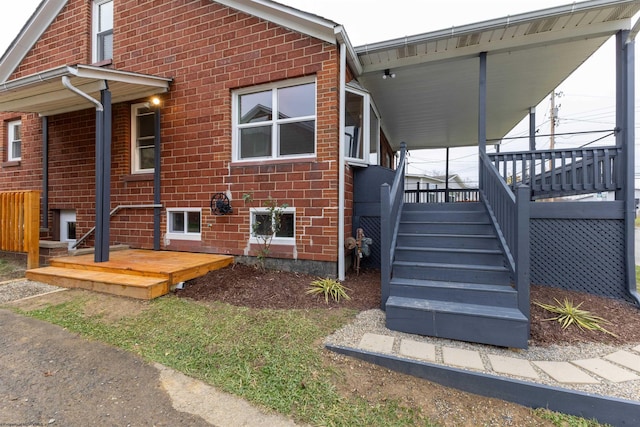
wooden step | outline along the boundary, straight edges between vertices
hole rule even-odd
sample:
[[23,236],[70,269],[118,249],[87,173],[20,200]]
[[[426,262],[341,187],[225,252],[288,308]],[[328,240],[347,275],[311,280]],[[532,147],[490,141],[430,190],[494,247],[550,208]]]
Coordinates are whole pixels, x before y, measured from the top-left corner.
[[59,267],[44,267],[26,271],[25,275],[28,279],[67,288],[78,288],[139,299],[149,300],[169,293],[170,288],[168,278],[152,277],[90,270]]

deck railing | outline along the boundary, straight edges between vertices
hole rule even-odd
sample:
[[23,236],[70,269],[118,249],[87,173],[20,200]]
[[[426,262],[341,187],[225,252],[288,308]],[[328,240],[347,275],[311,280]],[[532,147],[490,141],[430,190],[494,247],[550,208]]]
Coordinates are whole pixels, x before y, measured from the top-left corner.
[[30,269],[39,267],[39,253],[40,191],[14,191],[0,193],[0,250],[10,252],[27,252],[27,269]]
[[480,180],[481,186],[480,193],[483,202],[486,206],[508,261],[509,267],[514,277],[515,287],[518,292],[518,306],[522,313],[529,317],[529,271],[530,267],[529,250],[529,223],[530,211],[529,207],[530,189],[524,185],[519,185],[514,193],[504,180],[500,176],[487,154],[480,152]]
[[548,197],[586,193],[590,192],[615,191],[620,187],[617,181],[619,148],[615,147],[608,147],[584,148],[553,150],[542,150],[522,152],[496,153],[487,154],[503,179],[513,188],[520,183],[527,185],[531,188],[533,198]]
[[406,167],[406,145],[403,141],[401,145],[401,154],[395,177],[391,187],[386,183],[381,185],[381,225],[381,308],[384,310],[386,302],[389,296],[392,264],[394,259],[399,223],[403,205],[405,173]]
[[404,203],[444,203],[467,202],[478,202],[479,200],[478,189],[441,189],[421,188],[418,182],[417,187],[414,189],[405,189]]

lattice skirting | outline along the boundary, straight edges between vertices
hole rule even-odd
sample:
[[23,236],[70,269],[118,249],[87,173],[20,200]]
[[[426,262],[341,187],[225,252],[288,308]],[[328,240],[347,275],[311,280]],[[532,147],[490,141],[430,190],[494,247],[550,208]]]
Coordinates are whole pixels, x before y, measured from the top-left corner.
[[531,263],[530,278],[532,284],[546,285],[631,301],[626,291],[625,271],[624,224],[623,220],[582,219],[532,219],[530,227],[531,251]]

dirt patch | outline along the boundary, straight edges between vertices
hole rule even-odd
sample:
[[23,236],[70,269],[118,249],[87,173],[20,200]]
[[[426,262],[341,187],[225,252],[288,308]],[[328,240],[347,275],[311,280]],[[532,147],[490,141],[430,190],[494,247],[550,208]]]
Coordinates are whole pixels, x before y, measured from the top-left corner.
[[[359,275],[349,274],[344,283],[349,290],[350,300],[342,300],[338,303],[330,299],[327,304],[322,296],[312,296],[306,293],[311,282],[318,277],[304,274],[278,271],[264,271],[243,264],[234,265],[187,282],[184,289],[176,292],[178,296],[197,300],[226,302],[233,305],[255,308],[290,309],[305,309],[318,308],[323,309],[350,308],[358,310],[366,310],[380,307],[380,285],[379,270],[363,270]],[[554,344],[573,344],[583,342],[591,342],[613,344],[640,343],[640,309],[626,302],[603,297],[545,286],[531,286],[531,330],[530,345],[547,346]],[[611,323],[601,325],[618,337],[605,333],[571,328],[563,330],[558,322],[543,320],[554,316],[532,302],[555,303],[554,298],[561,302],[566,298],[576,304],[583,303],[580,308],[602,317]]]
[[107,323],[114,323],[126,317],[136,317],[148,308],[149,304],[148,301],[97,293],[81,289],[70,289],[63,292],[56,292],[37,297],[20,300],[6,304],[28,312],[66,303],[79,300],[84,302],[84,315],[87,317],[99,317]]

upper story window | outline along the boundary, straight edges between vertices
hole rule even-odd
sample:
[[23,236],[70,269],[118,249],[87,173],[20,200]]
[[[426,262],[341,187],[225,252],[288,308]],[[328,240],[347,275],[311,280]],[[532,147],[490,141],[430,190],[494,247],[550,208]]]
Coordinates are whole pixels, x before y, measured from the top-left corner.
[[113,0],[94,0],[93,5],[93,38],[92,42],[93,48],[93,62],[99,62],[111,59],[113,58],[113,27],[114,21]]
[[370,95],[364,91],[350,87],[346,90],[345,97],[345,158],[352,164],[379,164],[380,140],[380,120]]
[[155,113],[147,103],[140,103],[131,105],[131,133],[132,173],[148,173],[154,171],[155,163],[155,151],[154,147],[155,141]]
[[305,78],[271,85],[245,89],[233,93],[233,158],[237,161],[315,156],[316,116],[316,80]]
[[21,129],[22,125],[20,120],[15,121],[7,122],[8,130],[8,152],[7,161],[17,161],[21,160],[21,148],[22,144]]

